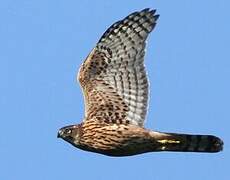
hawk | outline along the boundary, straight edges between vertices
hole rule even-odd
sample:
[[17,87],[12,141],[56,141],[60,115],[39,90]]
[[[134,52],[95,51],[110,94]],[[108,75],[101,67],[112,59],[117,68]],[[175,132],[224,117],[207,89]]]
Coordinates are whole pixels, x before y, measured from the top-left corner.
[[87,151],[94,152],[110,156],[129,156],[148,152],[163,151],[194,152],[220,152],[223,148],[223,141],[218,137],[211,135],[196,135],[172,133],[166,133],[149,130],[143,127],[146,115],[148,103],[148,81],[144,64],[144,60],[146,41],[148,36],[155,26],[159,15],[155,14],[156,10],[147,9],[133,13],[121,20],[113,24],[102,36],[99,41],[81,66],[78,75],[78,79],[81,85],[84,96],[85,106],[85,116],[82,123],[61,128],[58,132],[58,136],[78,148]]

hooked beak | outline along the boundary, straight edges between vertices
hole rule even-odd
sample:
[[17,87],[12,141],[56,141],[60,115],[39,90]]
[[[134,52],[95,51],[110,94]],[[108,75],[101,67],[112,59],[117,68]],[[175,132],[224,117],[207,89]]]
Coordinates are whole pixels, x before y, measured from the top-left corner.
[[57,136],[57,138],[61,138],[63,134],[63,131],[61,130],[59,130]]

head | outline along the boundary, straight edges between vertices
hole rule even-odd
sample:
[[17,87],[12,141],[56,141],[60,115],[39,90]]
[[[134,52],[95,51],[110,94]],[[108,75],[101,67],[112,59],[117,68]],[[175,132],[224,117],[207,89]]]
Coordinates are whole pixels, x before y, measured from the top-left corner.
[[71,125],[64,127],[59,130],[58,133],[57,137],[60,138],[61,138],[66,141],[70,143],[75,146],[77,146],[79,144],[80,134],[80,125]]

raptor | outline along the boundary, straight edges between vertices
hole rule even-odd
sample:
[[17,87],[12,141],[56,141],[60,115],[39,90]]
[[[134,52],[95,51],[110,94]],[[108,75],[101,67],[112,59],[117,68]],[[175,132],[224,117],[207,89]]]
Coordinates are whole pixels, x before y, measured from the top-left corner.
[[85,116],[82,123],[61,128],[58,132],[58,137],[70,143],[77,148],[110,156],[129,156],[148,152],[163,151],[194,152],[220,152],[223,148],[223,141],[218,137],[211,135],[197,135],[173,133],[167,133],[154,131],[144,128],[144,123],[147,111],[149,94],[148,87],[148,81],[144,64],[144,60],[146,41],[147,37],[154,28],[159,17],[156,13],[156,10],[144,9],[145,10],[133,13],[121,20],[113,24],[102,36],[96,46],[90,53],[80,68],[78,75],[78,79],[81,85],[84,96],[85,104]]

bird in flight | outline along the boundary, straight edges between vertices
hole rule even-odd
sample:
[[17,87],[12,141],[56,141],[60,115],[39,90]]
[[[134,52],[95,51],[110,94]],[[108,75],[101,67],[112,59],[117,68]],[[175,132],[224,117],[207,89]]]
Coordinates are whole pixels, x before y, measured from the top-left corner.
[[96,46],[90,53],[81,66],[78,74],[78,78],[84,95],[85,107],[85,116],[82,123],[61,128],[58,132],[58,136],[78,148],[83,150],[102,154],[110,156],[130,156],[148,152],[165,151],[190,152],[220,152],[223,148],[223,141],[218,137],[211,135],[197,135],[173,133],[167,133],[154,131],[144,128],[144,123],[146,115],[149,95],[148,86],[148,81],[144,64],[144,60],[146,41],[147,37],[154,28],[159,15],[155,14],[157,10],[151,10],[147,8],[141,11],[132,13],[123,19],[113,24],[102,36]]

